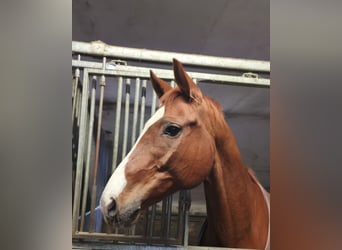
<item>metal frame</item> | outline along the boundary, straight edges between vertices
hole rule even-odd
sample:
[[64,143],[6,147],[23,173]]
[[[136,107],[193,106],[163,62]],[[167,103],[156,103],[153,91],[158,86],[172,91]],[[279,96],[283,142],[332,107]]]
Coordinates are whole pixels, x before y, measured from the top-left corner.
[[205,67],[227,68],[243,70],[251,70],[259,72],[270,72],[270,65],[269,61],[252,60],[232,58],[189,54],[183,53],[178,53],[153,50],[130,48],[108,45],[100,41],[95,41],[90,43],[74,41],[72,43],[72,51],[81,54],[88,54],[106,57],[124,58],[128,59],[143,60],[164,63],[171,63],[173,58],[176,58],[186,65],[195,65]]
[[[99,160],[101,123],[102,119],[103,99],[107,78],[115,78],[117,86],[117,103],[115,111],[115,128],[113,140],[113,155],[111,171],[114,171],[120,158],[119,153],[119,144],[120,130],[123,129],[123,141],[121,159],[125,156],[128,148],[132,147],[137,137],[137,130],[142,132],[145,117],[153,114],[157,107],[157,98],[155,93],[152,94],[151,112],[146,115],[146,94],[150,68],[117,64],[124,59],[131,59],[142,61],[172,63],[172,58],[176,58],[186,64],[199,67],[226,68],[236,70],[240,75],[235,75],[189,72],[189,75],[197,82],[212,82],[225,84],[260,87],[270,87],[270,80],[266,78],[258,78],[255,72],[270,73],[270,62],[262,61],[215,57],[126,48],[107,45],[98,41],[93,43],[72,42],[72,51],[78,58],[72,60],[72,66],[74,70],[73,92],[73,123],[77,122],[79,135],[75,185],[74,190],[72,229],[74,239],[103,239],[120,242],[177,245],[188,246],[188,234],[189,212],[191,203],[190,190],[184,190],[180,192],[178,203],[178,213],[172,205],[173,196],[168,197],[163,200],[160,212],[154,204],[146,213],[145,235],[135,235],[135,227],[131,228],[128,234],[124,234],[117,228],[113,234],[95,232],[95,210],[97,186],[97,175]],[[95,105],[96,99],[95,95],[98,78],[100,83],[100,95],[98,107],[97,132],[95,150],[95,159],[90,159],[93,138],[92,131],[94,127]],[[85,224],[85,201],[87,197],[87,190],[90,185],[88,181],[90,174],[93,170],[91,210],[89,225],[89,232],[82,231]],[[172,70],[152,68],[160,78],[171,80],[171,87],[175,86]],[[134,94],[133,113],[132,121],[129,120],[131,92],[131,84],[136,90]],[[161,233],[158,237],[153,234],[157,216],[160,220]],[[172,217],[177,216],[177,229],[176,236],[171,234]],[[97,62],[80,59],[83,54],[98,57]],[[107,57],[121,59],[108,62]],[[131,132],[131,143],[127,140]],[[241,70],[249,70],[241,75]],[[132,132],[128,127],[132,122]],[[121,119],[125,119],[121,128]],[[91,106],[88,114],[88,104]],[[82,179],[84,183],[82,190]]]

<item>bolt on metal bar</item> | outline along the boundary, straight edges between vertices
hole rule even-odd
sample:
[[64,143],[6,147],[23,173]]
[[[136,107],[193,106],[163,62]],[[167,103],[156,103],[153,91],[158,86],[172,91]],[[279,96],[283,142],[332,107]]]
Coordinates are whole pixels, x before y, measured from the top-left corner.
[[81,183],[83,171],[84,149],[85,144],[86,124],[87,111],[88,101],[88,73],[87,69],[84,69],[82,94],[80,118],[79,136],[78,147],[77,161],[76,172],[76,176],[74,192],[74,205],[73,209],[72,228],[72,232],[76,232],[78,227],[78,220],[81,191]]
[[83,231],[84,228],[85,218],[86,202],[88,193],[89,179],[90,166],[91,156],[91,150],[93,134],[94,117],[95,109],[95,98],[97,81],[96,76],[93,76],[92,82],[91,93],[91,97],[90,112],[89,116],[88,137],[87,149],[86,158],[86,164],[84,181],[83,194],[82,201],[81,214],[81,218],[80,231]]
[[103,56],[132,59],[143,61],[149,61],[167,63],[171,63],[173,58],[177,58],[181,62],[186,65],[199,65],[203,67],[225,68],[229,69],[248,70],[254,70],[264,72],[270,72],[270,63],[266,61],[223,57],[219,57],[203,55],[198,55],[183,53],[178,53],[154,50],[121,47],[106,44],[101,41],[96,41],[89,43],[74,41],[72,43],[72,51],[84,54],[87,54]]
[[133,117],[132,134],[131,146],[132,148],[136,140],[137,125],[138,121],[138,116],[139,98],[140,82],[140,78],[136,78],[135,87],[135,93],[134,104]]
[[118,87],[117,98],[116,107],[115,126],[114,130],[113,149],[113,156],[112,167],[112,171],[113,173],[117,165],[118,153],[119,136],[120,128],[121,109],[122,101],[122,93],[123,83],[123,79],[124,78],[120,77],[118,79]]
[[101,130],[102,118],[103,106],[104,88],[106,84],[105,81],[105,77],[103,74],[100,79],[100,97],[99,104],[98,119],[97,130],[95,158],[94,166],[93,183],[92,191],[91,204],[90,222],[89,224],[90,232],[94,232],[94,228],[95,222],[94,224],[95,210],[96,197],[97,183],[97,173],[99,161],[99,155],[101,136]]
[[122,160],[126,155],[127,150],[128,132],[129,112],[130,104],[130,85],[131,83],[130,78],[127,78],[126,81],[126,90],[125,107],[124,126],[123,146],[122,153]]

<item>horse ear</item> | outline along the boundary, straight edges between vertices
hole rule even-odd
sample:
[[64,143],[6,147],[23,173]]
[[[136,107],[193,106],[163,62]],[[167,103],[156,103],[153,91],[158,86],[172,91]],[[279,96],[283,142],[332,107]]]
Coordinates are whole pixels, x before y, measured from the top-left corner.
[[152,70],[150,70],[150,77],[152,84],[153,88],[155,91],[158,97],[160,98],[168,91],[172,89],[170,85],[166,82],[159,78],[154,74]]
[[202,95],[201,91],[191,78],[185,71],[182,65],[177,59],[173,59],[173,66],[175,78],[177,84],[181,91],[188,99],[189,100],[199,99]]

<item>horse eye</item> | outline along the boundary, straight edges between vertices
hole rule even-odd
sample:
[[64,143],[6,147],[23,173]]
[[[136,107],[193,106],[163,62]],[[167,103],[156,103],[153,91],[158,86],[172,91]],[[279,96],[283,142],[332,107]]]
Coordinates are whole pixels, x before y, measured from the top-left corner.
[[173,124],[168,125],[164,130],[163,133],[165,135],[171,136],[169,137],[174,137],[178,135],[181,130],[181,127],[178,126]]

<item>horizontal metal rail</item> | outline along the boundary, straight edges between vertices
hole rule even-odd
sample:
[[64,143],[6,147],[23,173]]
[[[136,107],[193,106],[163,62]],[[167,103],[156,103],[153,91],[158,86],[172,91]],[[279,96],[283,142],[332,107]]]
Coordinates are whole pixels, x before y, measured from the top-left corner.
[[[98,74],[102,74],[104,73],[109,75],[146,78],[150,77],[149,71],[151,68],[131,66],[106,64],[106,70],[103,70],[103,65],[102,63],[83,61],[76,60],[72,60],[72,66],[82,68],[89,68],[89,73]],[[203,73],[193,72],[188,72],[189,75],[198,82],[204,81],[208,81],[218,83],[226,83],[239,84],[248,86],[269,87],[270,85],[270,80],[263,78],[255,78],[243,76],[222,75],[216,74]],[[152,70],[162,79],[174,79],[174,74],[172,70],[169,70],[153,68]]]
[[141,61],[146,61],[166,63],[171,63],[173,58],[176,58],[186,65],[195,65],[204,67],[221,68],[243,70],[250,70],[258,72],[270,72],[270,61],[253,60],[234,58],[209,56],[194,54],[180,53],[152,50],[122,47],[118,46],[108,45],[100,41],[96,41],[89,43],[76,41],[72,41],[72,51],[75,53],[112,57],[116,57],[120,59],[133,59]]
[[179,239],[175,238],[162,238],[158,236],[148,237],[141,235],[132,235],[114,234],[100,233],[92,232],[94,233],[82,232],[76,232],[71,236],[74,238],[87,239],[91,239],[91,238],[95,239],[110,240],[120,242],[126,242],[133,241],[136,243],[144,243],[148,242],[150,244],[179,244]]
[[253,249],[231,248],[218,247],[196,246],[186,246],[188,247],[178,245],[166,246],[164,244],[160,245],[146,245],[142,244],[134,245],[120,244],[114,245],[111,243],[106,243],[88,242],[85,241],[81,242],[73,242],[73,244],[72,249],[77,250],[162,250],[160,249],[167,250],[221,250],[253,250]]

